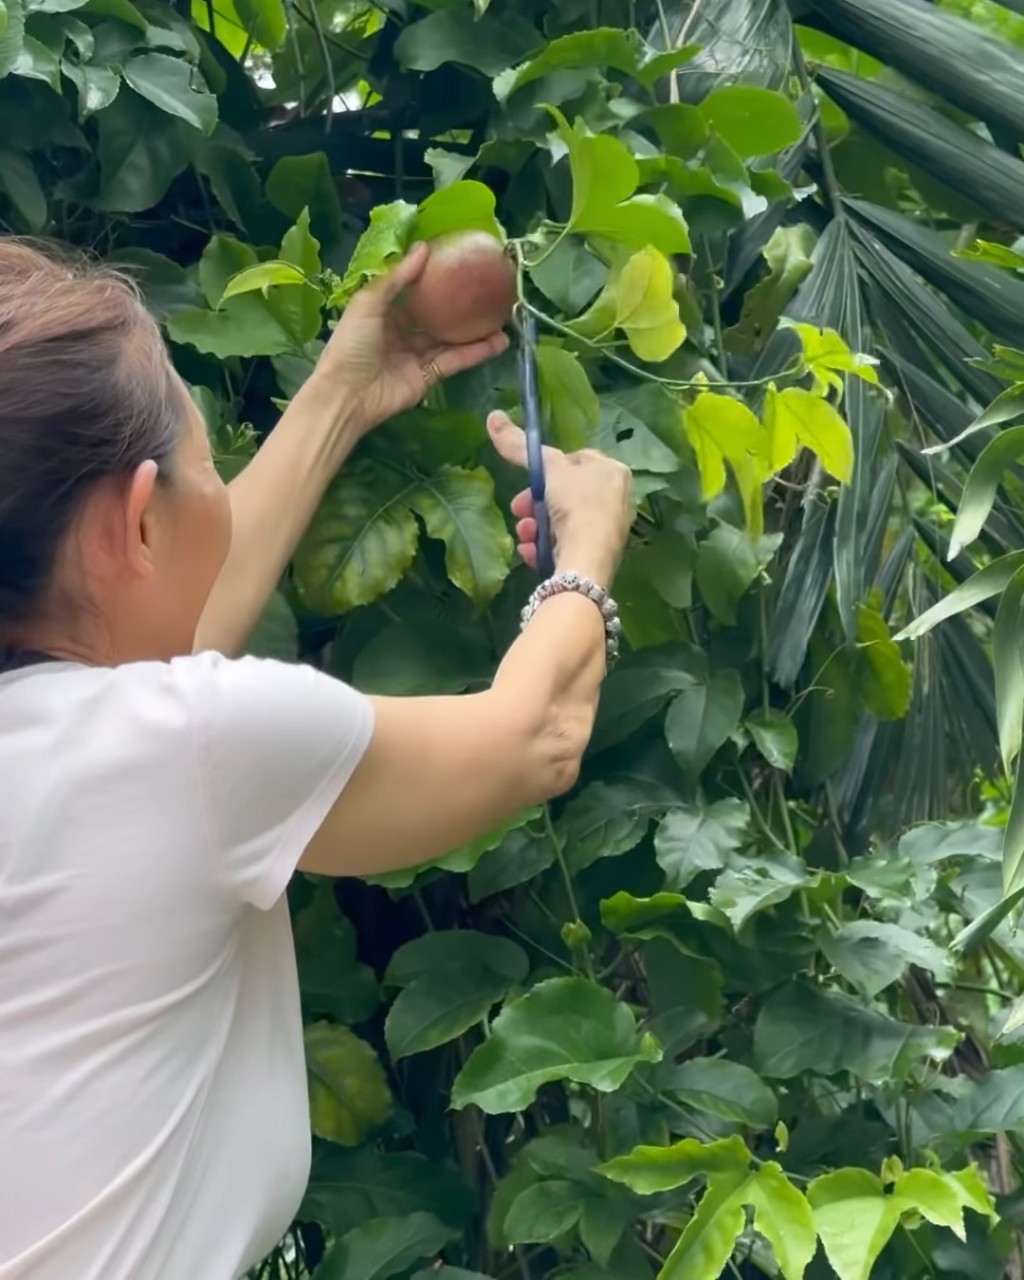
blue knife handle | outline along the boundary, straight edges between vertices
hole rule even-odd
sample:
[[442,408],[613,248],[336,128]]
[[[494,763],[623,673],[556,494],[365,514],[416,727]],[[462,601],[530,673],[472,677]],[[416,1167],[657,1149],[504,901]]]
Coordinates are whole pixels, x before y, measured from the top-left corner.
[[521,335],[519,354],[520,384],[526,440],[529,481],[537,529],[537,541],[538,569],[541,577],[546,579],[552,576],[555,570],[549,514],[546,501],[546,481],[544,463],[535,354],[536,340],[536,327],[533,315],[523,307],[520,323]]

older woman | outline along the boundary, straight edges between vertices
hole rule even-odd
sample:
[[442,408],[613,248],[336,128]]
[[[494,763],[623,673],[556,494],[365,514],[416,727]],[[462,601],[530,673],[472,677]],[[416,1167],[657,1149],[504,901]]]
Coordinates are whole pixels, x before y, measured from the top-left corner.
[[[12,1280],[231,1280],[272,1246],[300,1204],[310,1157],[297,981],[284,890],[296,867],[327,875],[376,874],[437,856],[573,784],[590,733],[614,610],[606,597],[630,521],[628,472],[598,453],[549,453],[547,464],[558,568],[487,691],[459,697],[369,698],[311,668],[228,656],[241,648],[331,478],[363,433],[423,396],[426,371],[448,376],[503,349],[503,335],[463,348],[424,350],[395,323],[394,299],[424,268],[424,247],[354,300],[312,375],[248,469],[227,489],[214,468],[203,424],[165,353],[157,328],[126,283],[0,240],[0,1106],[0,1278]],[[492,443],[509,463],[524,463],[524,437],[504,415],[488,420]],[[527,493],[513,501],[521,554],[534,564],[536,530]]]

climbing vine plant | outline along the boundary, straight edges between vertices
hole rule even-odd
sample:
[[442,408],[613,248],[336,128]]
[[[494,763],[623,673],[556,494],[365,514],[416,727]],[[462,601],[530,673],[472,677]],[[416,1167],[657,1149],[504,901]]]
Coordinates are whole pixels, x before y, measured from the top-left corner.
[[[306,376],[350,297],[418,240],[470,228],[505,241],[541,334],[538,375],[547,438],[567,449],[596,445],[631,466],[639,514],[617,585],[627,653],[606,683],[593,742],[574,793],[420,869],[367,881],[296,878],[289,890],[304,1016],[315,1159],[295,1227],[257,1274],[354,1280],[570,1277],[574,1280],[851,1280],[1020,1275],[1017,1129],[1024,1123],[1024,1070],[1011,1007],[1024,967],[1009,915],[1021,895],[1018,845],[1003,773],[1018,753],[1021,684],[1012,642],[1022,587],[1019,548],[963,568],[992,509],[999,476],[1024,453],[1017,428],[985,446],[964,489],[947,569],[940,560],[958,483],[913,435],[922,420],[944,445],[1002,391],[978,431],[1011,420],[1021,403],[1019,351],[982,345],[1013,326],[993,302],[969,334],[921,277],[969,311],[983,271],[1018,269],[1017,252],[951,198],[982,200],[995,170],[956,182],[940,146],[906,151],[954,126],[885,65],[912,76],[922,39],[886,27],[889,0],[806,6],[798,28],[781,2],[612,0],[4,0],[0,5],[0,213],[8,230],[48,234],[94,251],[137,277],[208,425],[223,474],[236,475]],[[336,480],[250,643],[255,654],[313,663],[369,692],[411,695],[482,688],[514,634],[532,573],[514,562],[504,511],[519,483],[486,444],[484,411],[519,408],[512,354],[432,390],[424,404],[375,431]],[[946,11],[900,0],[948,65],[926,70],[934,94],[1011,47]],[[983,630],[957,614],[1005,588],[995,627],[997,717]],[[924,361],[916,338],[955,353],[955,377]],[[891,635],[903,623],[923,639],[916,651]],[[1001,502],[994,537],[1013,538]]]

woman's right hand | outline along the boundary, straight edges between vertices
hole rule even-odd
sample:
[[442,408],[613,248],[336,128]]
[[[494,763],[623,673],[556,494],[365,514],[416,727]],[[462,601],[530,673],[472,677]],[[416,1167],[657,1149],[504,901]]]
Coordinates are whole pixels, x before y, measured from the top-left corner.
[[[624,551],[634,514],[631,496],[631,473],[627,467],[596,450],[587,449],[567,454],[556,448],[545,446],[546,497],[554,541],[555,567],[561,571],[574,571],[609,589]],[[496,451],[510,464],[526,468],[527,462],[526,434],[499,410],[488,417],[488,430]],[[517,521],[516,532],[519,554],[532,567],[537,568],[536,527],[529,488],[518,494],[510,506]]]

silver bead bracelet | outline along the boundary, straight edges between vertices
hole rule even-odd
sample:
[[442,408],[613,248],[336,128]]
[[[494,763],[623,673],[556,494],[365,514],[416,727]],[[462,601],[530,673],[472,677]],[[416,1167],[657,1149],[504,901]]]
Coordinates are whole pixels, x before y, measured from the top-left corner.
[[600,610],[604,624],[606,647],[606,664],[609,669],[619,657],[619,640],[621,633],[621,623],[616,602],[603,588],[593,581],[574,572],[569,571],[558,573],[542,582],[533,592],[521,613],[521,630],[525,628],[544,601],[557,595],[569,592],[578,593],[593,601]]

